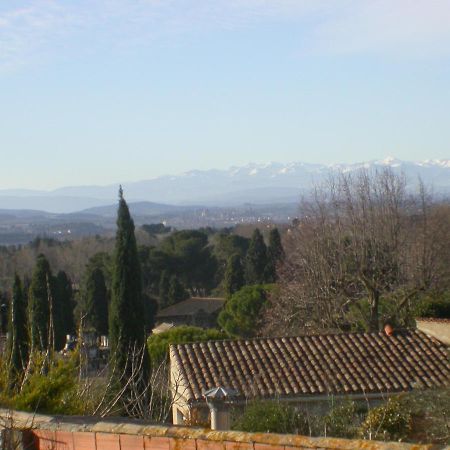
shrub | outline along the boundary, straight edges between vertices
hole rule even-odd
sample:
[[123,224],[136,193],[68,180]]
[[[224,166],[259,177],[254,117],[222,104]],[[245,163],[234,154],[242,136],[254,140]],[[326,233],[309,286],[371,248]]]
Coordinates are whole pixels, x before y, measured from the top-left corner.
[[250,432],[287,433],[309,434],[309,426],[305,415],[289,405],[268,401],[267,402],[257,401],[249,405],[242,416],[236,421],[232,428],[235,430]]
[[429,295],[421,299],[415,312],[417,317],[444,318],[450,318],[450,292],[444,292],[444,293]]
[[321,419],[323,431],[322,433],[328,436],[348,438],[356,437],[361,421],[361,415],[359,414],[355,402],[350,401],[349,401],[335,405],[328,414]]
[[402,440],[407,437],[411,429],[412,420],[411,413],[400,400],[400,397],[392,397],[384,404],[369,411],[366,418],[362,424],[359,431],[361,437],[366,439],[383,440]]
[[164,332],[150,336],[147,341],[147,345],[151,361],[154,366],[158,365],[165,361],[168,355],[169,347],[170,344],[178,344],[201,341],[225,339],[226,335],[221,331],[214,329],[203,329],[198,327],[188,326],[180,326]]

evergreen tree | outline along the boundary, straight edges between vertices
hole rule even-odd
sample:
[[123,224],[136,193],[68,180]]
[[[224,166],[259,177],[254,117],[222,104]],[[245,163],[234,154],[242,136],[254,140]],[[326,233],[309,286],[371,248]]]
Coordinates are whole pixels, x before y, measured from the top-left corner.
[[241,261],[241,258],[239,254],[234,254],[228,259],[224,278],[224,289],[228,298],[244,286],[245,282],[244,277],[244,273]]
[[60,350],[63,348],[65,343],[67,334],[73,334],[75,330],[74,316],[73,311],[74,307],[72,285],[70,280],[64,271],[59,271],[57,275],[53,280],[53,317],[55,341],[55,349]]
[[27,364],[29,352],[29,345],[27,319],[26,300],[21,281],[17,273],[15,277],[11,302],[8,332],[8,338],[7,345],[9,360],[9,377],[11,384],[17,381],[23,373]]
[[278,228],[274,228],[270,231],[269,238],[269,244],[267,248],[267,253],[268,261],[266,271],[266,282],[275,282],[277,277],[276,273],[276,269],[278,264],[284,257],[284,250],[282,246],[280,234]]
[[51,287],[52,277],[49,264],[45,256],[41,253],[37,258],[32,277],[29,294],[29,308],[31,343],[31,350],[46,351],[49,347],[53,347],[54,339],[53,330],[51,326],[50,313],[52,298]]
[[168,295],[169,305],[175,304],[188,298],[189,294],[186,291],[183,286],[174,274],[170,279],[170,283]]
[[159,285],[159,309],[163,309],[169,305],[169,298],[170,282],[170,278],[167,272],[168,271],[163,270],[161,274]]
[[267,249],[263,237],[258,228],[256,228],[253,233],[250,243],[245,262],[245,276],[246,284],[251,285],[260,284],[264,284],[266,280],[267,254]]
[[90,267],[89,273],[87,274],[86,285],[84,289],[84,302],[82,314],[85,318],[83,324],[86,329],[95,331],[99,335],[108,335],[108,294],[104,275],[102,270],[98,267]]
[[[145,344],[145,318],[141,282],[141,272],[134,229],[134,223],[130,215],[128,207],[123,195],[122,187],[119,191],[119,202],[115,248],[113,263],[112,284],[112,294],[109,315],[109,335],[112,361],[119,373],[130,373],[131,367],[129,356],[132,349],[142,350]],[[144,364],[146,370],[149,362],[145,359]]]

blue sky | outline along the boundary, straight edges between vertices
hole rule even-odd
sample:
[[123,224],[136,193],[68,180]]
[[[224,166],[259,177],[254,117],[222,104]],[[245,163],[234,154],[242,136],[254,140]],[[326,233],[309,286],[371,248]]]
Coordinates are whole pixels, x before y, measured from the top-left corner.
[[265,0],[16,0],[0,2],[0,152],[2,164],[0,188],[34,188],[47,189],[63,185],[102,184],[150,178],[191,169],[223,168],[252,162],[297,161],[328,163],[380,159],[390,155],[409,160],[450,158],[450,2],[446,0]]

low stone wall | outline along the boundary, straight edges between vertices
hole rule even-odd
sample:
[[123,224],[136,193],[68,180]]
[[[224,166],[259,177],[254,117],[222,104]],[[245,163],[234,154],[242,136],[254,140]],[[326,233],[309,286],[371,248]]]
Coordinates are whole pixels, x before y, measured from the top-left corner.
[[173,426],[151,425],[142,421],[134,421],[123,419],[98,419],[91,417],[47,416],[0,410],[0,426],[23,430],[23,449],[32,450],[179,450],[302,450],[310,449],[323,450],[353,450],[357,449],[374,450],[421,450],[443,448],[430,445],[415,445],[391,442],[386,443],[382,442],[326,438],[312,438],[304,436],[237,432],[230,431],[222,432],[203,429]]

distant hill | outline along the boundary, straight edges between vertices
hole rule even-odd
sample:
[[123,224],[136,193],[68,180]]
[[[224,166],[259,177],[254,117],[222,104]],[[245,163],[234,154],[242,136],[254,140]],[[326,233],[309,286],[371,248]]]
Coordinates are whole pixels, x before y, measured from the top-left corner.
[[[266,204],[297,202],[301,194],[307,192],[315,182],[319,182],[332,173],[340,171],[351,172],[362,168],[375,169],[389,167],[396,172],[405,174],[411,185],[415,185],[419,176],[427,184],[432,186],[436,193],[450,194],[450,160],[430,160],[419,162],[401,161],[391,157],[382,160],[350,164],[323,165],[298,162],[286,164],[274,162],[263,164],[250,164],[240,167],[232,167],[226,170],[194,170],[175,176],[164,176],[142,181],[123,183],[126,198],[128,202],[136,204],[137,212],[141,207],[143,216],[170,212],[172,205],[201,205],[209,207],[228,206],[237,206],[245,203]],[[117,201],[118,183],[110,186],[80,186],[62,187],[52,191],[6,190],[0,191],[0,208],[9,209],[37,209],[57,213],[71,213],[79,211],[104,216],[112,216],[110,210]],[[106,210],[95,208],[106,206]]]

